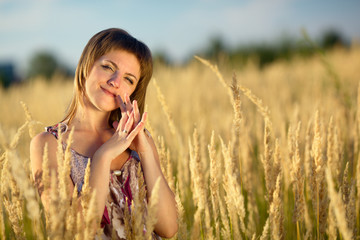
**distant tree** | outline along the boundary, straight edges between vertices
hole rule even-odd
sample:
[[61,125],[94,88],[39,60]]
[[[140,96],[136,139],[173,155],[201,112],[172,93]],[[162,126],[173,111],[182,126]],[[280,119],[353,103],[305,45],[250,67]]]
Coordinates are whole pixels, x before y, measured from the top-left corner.
[[58,62],[56,58],[52,53],[46,51],[43,51],[36,53],[31,59],[29,63],[28,77],[30,78],[33,77],[42,76],[48,79],[50,79],[53,75],[59,68],[59,66]]
[[206,49],[205,52],[206,57],[213,59],[218,59],[222,55],[226,55],[227,51],[226,49],[226,45],[224,42],[223,38],[219,36],[215,36],[210,39],[209,44]]
[[165,65],[171,65],[172,63],[172,62],[169,56],[166,52],[162,50],[157,50],[159,51],[156,51],[152,54],[153,60],[155,64],[157,63]]
[[332,29],[327,31],[322,35],[321,40],[321,47],[325,48],[326,49],[331,48],[337,45],[344,46],[346,46],[346,42],[345,39],[339,31]]
[[16,81],[16,78],[14,69],[14,65],[11,63],[1,63],[0,66],[0,85],[6,88]]

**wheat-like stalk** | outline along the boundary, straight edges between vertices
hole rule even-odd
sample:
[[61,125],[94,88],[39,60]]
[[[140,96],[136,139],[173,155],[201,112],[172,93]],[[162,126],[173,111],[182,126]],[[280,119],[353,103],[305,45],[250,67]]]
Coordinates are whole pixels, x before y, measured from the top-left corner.
[[342,202],[340,194],[336,192],[332,178],[332,177],[331,173],[329,169],[326,169],[326,179],[328,187],[330,202],[330,208],[334,211],[336,219],[337,224],[342,236],[345,240],[349,240],[352,239],[352,233],[350,229],[348,228],[346,218],[346,211],[345,207]]
[[97,213],[98,212],[97,209],[96,195],[96,191],[94,188],[91,193],[90,200],[88,203],[88,207],[84,215],[85,223],[84,235],[84,239],[93,239],[98,229],[99,225]]
[[[174,190],[178,207],[178,234],[172,239],[274,239],[283,237],[289,239],[358,239],[360,235],[360,156],[359,152],[360,120],[360,84],[355,75],[360,46],[352,46],[347,50],[338,49],[329,54],[329,62],[333,62],[342,82],[341,89],[328,83],[328,78],[319,59],[309,57],[305,61],[298,57],[286,63],[277,62],[260,69],[251,62],[240,65],[235,71],[240,78],[226,79],[217,67],[206,60],[201,62],[209,67],[227,92],[217,91],[216,86],[210,82],[207,75],[196,75],[203,72],[197,63],[176,67],[158,65],[157,76],[158,87],[150,97],[159,98],[160,80],[174,78],[181,87],[173,89],[166,84],[166,88],[161,88],[163,99],[159,106],[149,104],[148,111],[153,113],[166,112],[151,115],[151,123],[160,127],[156,133],[147,125],[154,138],[160,157],[162,170],[170,188]],[[38,195],[29,192],[36,190],[30,172],[27,129],[31,138],[38,128],[26,105],[22,104],[24,111],[18,112],[12,102],[17,102],[18,95],[32,98],[29,107],[36,105],[36,109],[46,109],[48,111],[34,112],[42,121],[53,122],[58,120],[59,107],[50,101],[36,102],[37,97],[58,99],[57,83],[46,83],[36,80],[30,85],[14,86],[5,90],[0,87],[0,107],[3,111],[0,120],[0,239],[85,239],[85,228],[87,237],[101,239],[101,230],[94,233],[99,223],[90,224],[92,217],[87,218],[82,212],[89,213],[95,202],[90,203],[93,192],[85,185],[79,198],[76,185],[72,193],[66,191],[66,186],[69,156],[63,144],[58,145],[59,161],[58,172],[50,172],[47,146],[44,151],[41,181],[37,182],[48,192],[41,198],[48,197],[49,203],[42,206]],[[141,239],[150,234],[151,230],[146,231],[146,221],[151,221],[151,202],[148,202],[148,213],[140,214],[145,203],[139,193],[132,203],[132,211],[125,206],[125,226],[127,239]],[[197,138],[185,133],[195,122],[198,132]],[[198,164],[200,168],[191,172],[190,165],[196,162],[194,156],[200,156]],[[40,208],[38,217],[30,207],[35,201]],[[300,134],[295,124],[300,121],[307,125]],[[203,191],[193,185],[197,177],[202,181]],[[170,118],[177,134],[172,134],[166,113]],[[254,105],[262,117],[258,119],[250,106]],[[223,137],[223,143],[214,139],[215,133]],[[348,96],[339,101],[333,93]],[[190,147],[184,146],[184,140],[190,136]],[[326,165],[332,177],[326,179],[325,170]],[[189,89],[198,94],[189,98]],[[62,90],[67,90],[69,84],[62,83]],[[281,166],[281,181],[276,180]],[[223,101],[224,97],[230,99],[231,105]],[[164,92],[175,98],[170,101]],[[194,102],[196,106],[196,112],[190,107]],[[38,94],[40,90],[52,96]],[[215,130],[210,140],[210,128]],[[312,114],[317,107],[321,113]],[[203,147],[208,144],[208,155]],[[278,221],[282,212],[284,216],[282,221]],[[243,96],[251,101],[243,101]],[[328,206],[328,197],[332,203]],[[291,224],[292,219],[298,223]]]
[[355,236],[356,236],[358,229],[357,231],[356,224],[356,202],[355,187],[355,183],[356,182],[352,181],[350,191],[349,201],[346,206],[346,217],[349,229],[351,229],[354,237]]
[[199,227],[193,229],[193,237],[195,238],[199,232],[202,232],[203,222],[202,216],[205,212],[206,198],[207,200],[206,190],[204,184],[204,179],[201,177],[204,173],[201,162],[200,149],[199,137],[196,127],[193,134],[193,144],[189,138],[190,161],[190,170],[193,187],[194,191],[193,192],[193,198],[197,206],[197,211],[196,209],[194,221],[197,221],[199,225],[196,225]]
[[65,226],[63,221],[64,217],[64,212],[59,209],[59,206],[61,206],[61,201],[59,197],[59,194],[57,178],[56,173],[54,169],[52,169],[50,175],[51,182],[50,185],[50,197],[48,215],[48,219],[47,224],[48,228],[49,236],[52,239],[63,239],[64,226]]
[[271,202],[269,214],[271,229],[271,233],[272,239],[278,240],[283,239],[284,239],[284,222],[283,203],[280,183],[281,185],[281,172],[277,177],[275,191],[274,189],[273,197],[273,201]]
[[84,217],[88,207],[87,203],[88,203],[90,199],[91,189],[89,182],[90,177],[91,163],[90,159],[88,159],[87,168],[86,166],[84,177],[84,183],[81,190],[81,204],[83,211],[83,212]]
[[77,184],[76,183],[74,188],[71,200],[71,205],[68,209],[66,215],[66,224],[65,239],[70,239],[74,236],[76,235],[77,225],[77,215],[79,208],[79,201],[77,188]]
[[275,181],[273,171],[273,158],[272,154],[271,137],[271,133],[269,123],[269,121],[265,120],[264,137],[264,156],[262,160],[262,161],[264,167],[264,171],[266,187],[268,193],[267,198],[269,205],[271,204],[273,195],[273,192],[275,188]]
[[228,93],[232,104],[232,93],[230,89],[229,90],[228,85],[224,79],[222,75],[218,69],[217,65],[214,65],[212,64],[208,61],[198,56],[194,56],[194,57],[206,66],[210,68],[216,75],[221,84],[227,89],[228,89]]
[[185,210],[180,198],[178,185],[177,184],[176,189],[175,198],[177,206],[178,220],[178,226],[177,239],[182,240],[188,239],[187,238],[188,234],[187,231],[187,227],[184,217],[185,219]]
[[4,216],[3,208],[3,204],[2,193],[0,196],[0,203],[1,201],[0,206],[0,235],[2,239],[5,239],[6,238],[5,231]]
[[27,105],[22,101],[20,101],[20,103],[24,111],[26,118],[26,119],[29,124],[28,123],[29,134],[32,139],[35,135],[35,131],[34,126],[37,124],[41,124],[41,122],[35,121],[34,121],[30,112]]
[[64,154],[64,158],[62,161],[61,167],[59,170],[59,183],[60,195],[63,200],[64,198],[64,207],[67,209],[69,207],[70,201],[70,196],[69,185],[72,184],[69,177],[70,175],[71,158],[72,154],[70,150],[73,139],[74,128],[72,128],[68,135],[65,152]]
[[334,132],[334,126],[333,117],[331,117],[330,120],[328,127],[327,140],[327,163],[329,167],[332,172],[332,175],[336,175],[335,174],[337,170],[336,162],[337,160],[335,157],[334,149],[335,145]]
[[240,228],[242,232],[248,235],[248,233],[245,227],[245,221],[244,221],[246,213],[244,203],[244,198],[241,192],[240,186],[234,174],[234,167],[230,152],[230,147],[225,145],[222,139],[220,139],[225,166],[225,171],[223,177],[223,186],[226,193],[225,197],[228,213],[233,215],[230,217],[231,225],[236,224],[232,229],[236,231],[239,229],[235,229],[238,219],[240,223]]
[[13,198],[11,202],[5,198],[3,203],[6,210],[8,214],[8,219],[14,232],[16,238],[19,239],[25,239],[25,234],[23,220],[22,209],[22,205],[21,201],[17,198],[16,199],[14,194],[13,193]]
[[154,229],[154,225],[155,225],[157,221],[157,216],[159,196],[158,193],[159,191],[161,178],[159,177],[156,181],[152,190],[147,210],[147,215],[145,223],[146,229],[145,238],[146,240],[150,240],[151,239],[151,235]]
[[174,193],[175,191],[175,182],[173,174],[173,164],[171,160],[170,154],[170,150],[168,149],[167,148],[166,155],[166,167],[167,165],[166,172],[166,179],[170,188]]
[[269,217],[266,221],[266,222],[263,228],[262,235],[260,236],[260,240],[267,240],[269,235],[270,229],[270,220]]
[[293,157],[292,162],[292,169],[291,173],[292,179],[293,189],[295,197],[295,205],[293,217],[293,221],[296,222],[302,222],[304,219],[304,210],[305,200],[303,192],[304,186],[304,180],[303,167],[303,163],[300,156],[299,137],[301,122],[299,122],[298,125],[295,136],[295,144],[294,148],[295,148]]
[[76,240],[80,240],[84,239],[84,217],[82,212],[78,211],[77,213],[76,220],[76,233],[75,238]]
[[[23,213],[22,209],[23,201],[20,195],[19,189],[14,178],[10,173],[11,169],[9,154],[10,150],[9,149],[5,151],[5,157],[3,165],[2,173],[1,177],[2,183],[8,183],[1,185],[1,191],[3,198],[3,204],[6,211],[8,215],[8,219],[15,234],[16,238],[21,239],[25,239],[25,234],[23,220]],[[11,152],[10,155],[11,158]]]
[[23,167],[22,163],[20,159],[14,151],[8,151],[8,156],[11,160],[12,158],[11,165],[11,171],[13,176],[22,195],[25,197],[26,201],[27,212],[28,212],[30,218],[34,221],[40,218],[40,213],[39,204],[36,198],[36,192],[33,186],[30,181],[29,177],[27,173]]
[[317,235],[318,240],[325,233],[326,227],[327,211],[328,202],[326,190],[325,173],[325,164],[324,157],[322,154],[322,137],[320,127],[320,122],[319,111],[316,111],[315,117],[314,132],[314,139],[312,147],[312,154],[314,159],[316,187],[316,201]]
[[164,112],[165,116],[166,116],[170,131],[173,136],[179,136],[179,135],[174,123],[173,118],[170,112],[169,108],[167,104],[164,96],[162,92],[155,79],[152,80],[154,81],[152,81],[157,91],[157,96],[160,103]]
[[355,178],[357,191],[356,200],[356,209],[357,217],[356,215],[357,220],[357,224],[356,224],[359,230],[360,224],[360,154],[359,154],[357,159],[356,170],[356,180]]
[[[233,78],[232,84],[230,87],[232,91],[233,101],[233,108],[234,114],[232,130],[232,155],[234,163],[235,164],[239,164],[239,170],[241,173],[241,168],[240,153],[239,155],[241,129],[242,115],[241,108],[240,91],[237,82],[236,76],[234,73]],[[242,181],[240,178],[240,180],[242,186]]]
[[328,219],[327,234],[329,237],[329,239],[337,239],[337,225],[335,216],[334,211],[331,207],[329,208]]
[[45,143],[44,147],[43,158],[42,165],[41,182],[43,189],[43,191],[46,191],[50,189],[50,172],[49,168],[48,151],[48,143]]
[[229,220],[228,215],[226,211],[226,209],[224,205],[223,201],[219,201],[220,216],[222,224],[221,233],[222,238],[225,239],[231,239],[230,221]]
[[166,151],[164,139],[162,136],[158,136],[158,145],[157,147],[159,159],[162,172],[166,173],[167,166],[166,155]]
[[219,193],[218,172],[220,165],[219,160],[218,162],[216,158],[215,141],[215,135],[214,131],[212,131],[210,143],[208,146],[209,155],[210,161],[210,193],[212,205],[213,219],[214,223],[215,233],[216,239],[220,239],[220,228],[219,209],[219,204],[220,198]]
[[25,130],[29,123],[27,120],[23,125],[19,128],[18,129],[9,146],[10,149],[15,149],[17,146],[19,142],[20,138]]

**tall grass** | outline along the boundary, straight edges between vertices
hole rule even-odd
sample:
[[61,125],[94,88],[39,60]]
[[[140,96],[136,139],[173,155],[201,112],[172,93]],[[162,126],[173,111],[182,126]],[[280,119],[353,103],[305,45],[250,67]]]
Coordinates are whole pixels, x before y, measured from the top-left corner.
[[[337,49],[324,55],[306,59],[296,58],[288,62],[277,62],[261,70],[250,62],[234,70],[221,67],[198,57],[186,67],[157,67],[154,74],[157,80],[150,85],[147,99],[151,133],[156,142],[163,171],[175,193],[179,214],[179,230],[174,239],[354,239],[360,238],[360,156],[359,152],[360,120],[360,92],[358,67],[360,63],[360,47],[352,46],[351,50]],[[0,154],[1,182],[0,235],[2,239],[85,239],[101,233],[93,215],[94,193],[85,185],[81,199],[67,191],[65,179],[69,172],[69,149],[59,156],[59,174],[43,171],[43,188],[50,188],[50,211],[45,213],[31,177],[29,159],[29,141],[34,134],[42,130],[44,126],[53,124],[60,120],[70,98],[72,84],[68,82],[60,84],[56,81],[50,84],[40,79],[23,85],[0,91],[0,136],[1,150]],[[139,196],[134,197],[135,207],[127,212],[126,231],[128,238],[149,239],[149,234],[142,231],[144,223],[151,230],[155,221],[151,213],[156,211],[157,196],[151,196],[147,218],[140,200],[144,194],[145,188],[140,181]],[[66,101],[59,92],[65,93]],[[25,102],[22,109],[20,100]],[[80,204],[83,211],[78,211]]]

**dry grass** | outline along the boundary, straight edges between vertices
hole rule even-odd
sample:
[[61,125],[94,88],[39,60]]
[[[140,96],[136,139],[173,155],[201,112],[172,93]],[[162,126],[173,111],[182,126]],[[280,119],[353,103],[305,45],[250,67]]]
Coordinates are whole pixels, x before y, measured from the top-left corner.
[[[337,49],[324,56],[305,59],[296,58],[288,62],[277,62],[261,70],[255,67],[251,62],[232,71],[221,69],[206,60],[199,58],[187,66],[175,68],[158,66],[154,74],[157,80],[149,88],[147,112],[150,118],[152,133],[158,147],[163,171],[176,195],[179,213],[179,230],[174,239],[356,239],[360,237],[360,156],[359,151],[360,121],[360,90],[358,68],[360,64],[360,46],[354,46],[349,50]],[[0,89],[0,106],[2,114],[0,118],[0,160],[1,178],[0,239],[84,239],[101,233],[94,221],[94,193],[84,185],[81,200],[68,191],[64,177],[68,175],[69,167],[68,149],[59,156],[59,174],[44,171],[43,181],[44,189],[48,189],[51,202],[49,216],[45,214],[30,174],[29,155],[29,143],[31,136],[60,120],[71,97],[72,83],[56,81],[51,84],[40,79],[6,90]],[[156,197],[152,195],[149,205],[149,219],[145,215],[144,206],[137,200],[146,194],[140,181],[140,191],[134,199],[136,207],[127,212],[126,233],[129,238],[148,239],[142,230],[143,223],[151,230],[154,221],[150,213],[156,210]],[[29,107],[21,106],[21,100]]]

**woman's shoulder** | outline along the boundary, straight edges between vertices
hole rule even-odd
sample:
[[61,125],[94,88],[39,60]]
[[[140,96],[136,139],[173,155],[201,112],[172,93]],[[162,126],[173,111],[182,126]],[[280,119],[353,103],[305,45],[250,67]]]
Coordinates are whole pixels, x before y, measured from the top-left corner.
[[41,132],[32,138],[31,143],[33,145],[45,145],[45,143],[52,144],[50,145],[57,144],[57,140],[53,135],[52,133],[48,132]]
[[57,141],[56,139],[51,133],[47,132],[42,132],[33,137],[30,143],[30,154],[34,156],[34,155],[43,154],[45,146],[47,146],[47,150],[49,151],[55,150],[57,146]]
[[57,140],[58,134],[57,132],[59,128],[58,129],[58,124],[52,126],[46,127],[44,132],[42,132],[38,133],[35,137],[33,137],[30,143],[30,152],[33,153],[40,152],[41,154],[44,150],[45,145],[47,145],[48,150],[53,150],[57,148]]

